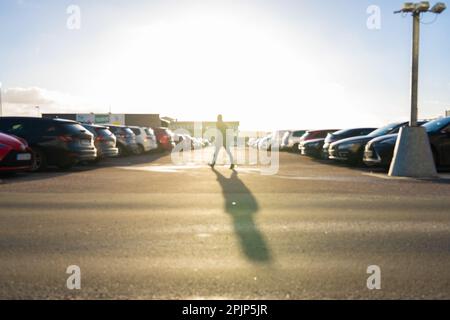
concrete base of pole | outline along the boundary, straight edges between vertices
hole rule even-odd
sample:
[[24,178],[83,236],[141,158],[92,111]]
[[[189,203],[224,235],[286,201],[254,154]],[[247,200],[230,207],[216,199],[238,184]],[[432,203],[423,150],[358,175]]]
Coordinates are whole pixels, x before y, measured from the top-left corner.
[[393,159],[388,176],[397,177],[428,178],[436,178],[438,176],[429,141],[425,128],[421,127],[403,127],[400,132],[395,149]]

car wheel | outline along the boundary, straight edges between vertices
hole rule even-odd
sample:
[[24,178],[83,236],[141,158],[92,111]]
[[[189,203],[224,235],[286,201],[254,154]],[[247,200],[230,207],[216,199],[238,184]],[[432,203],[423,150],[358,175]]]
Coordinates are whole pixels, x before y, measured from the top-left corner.
[[34,172],[39,172],[44,171],[47,167],[47,161],[45,153],[40,149],[38,148],[33,148],[34,158],[31,171]]
[[138,147],[137,154],[140,155],[141,155],[145,153],[145,149],[142,145],[138,145]]

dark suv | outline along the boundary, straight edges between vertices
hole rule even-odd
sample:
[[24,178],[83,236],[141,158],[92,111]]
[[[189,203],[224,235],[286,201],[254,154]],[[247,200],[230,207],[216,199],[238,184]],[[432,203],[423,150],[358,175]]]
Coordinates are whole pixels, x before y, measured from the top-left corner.
[[88,124],[81,124],[94,135],[94,144],[97,150],[97,161],[101,160],[105,158],[110,158],[117,157],[119,153],[118,149],[116,145],[117,141],[116,136],[110,131],[108,127],[96,125]]
[[[427,132],[429,138],[434,159],[437,166],[450,166],[450,117],[446,117],[431,121],[423,125]],[[390,167],[393,158],[395,147],[397,142],[398,134],[391,134],[389,135],[381,136],[370,141],[366,146],[363,160],[366,165],[371,166],[378,166],[386,168]]]
[[117,145],[119,152],[119,156],[126,156],[132,154],[137,154],[139,150],[136,138],[136,136],[132,130],[128,127],[124,126],[111,125],[107,125],[112,133],[116,136],[117,140]]
[[62,169],[68,169],[77,163],[83,161],[92,161],[96,159],[97,153],[94,143],[92,134],[77,122],[67,120],[34,118],[22,117],[2,117],[0,120],[0,131],[9,134],[17,136],[26,140],[34,153],[33,171],[42,171],[49,165],[55,165]]

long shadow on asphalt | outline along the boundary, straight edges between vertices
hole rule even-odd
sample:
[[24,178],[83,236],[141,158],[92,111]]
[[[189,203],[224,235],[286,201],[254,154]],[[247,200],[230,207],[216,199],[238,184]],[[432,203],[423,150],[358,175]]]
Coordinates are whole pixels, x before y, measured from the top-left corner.
[[268,246],[262,234],[256,225],[254,220],[254,216],[259,210],[259,206],[256,199],[251,192],[239,178],[237,172],[233,171],[229,179],[213,168],[213,170],[222,189],[225,202],[225,210],[233,219],[234,230],[239,239],[243,252],[249,260],[260,263],[269,263],[272,259]]

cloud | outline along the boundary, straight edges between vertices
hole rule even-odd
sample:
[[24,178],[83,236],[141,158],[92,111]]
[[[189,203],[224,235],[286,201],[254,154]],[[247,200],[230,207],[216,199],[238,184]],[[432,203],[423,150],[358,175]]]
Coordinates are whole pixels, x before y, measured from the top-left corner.
[[31,87],[29,88],[10,88],[5,90],[2,97],[4,103],[8,104],[31,105],[50,105],[55,102],[50,96],[49,92],[43,89],[36,87]]
[[[96,108],[79,98],[68,94],[36,87],[29,87],[25,88],[19,87],[7,88],[2,90],[3,115],[20,116],[26,115],[36,116],[39,111],[43,113],[66,113],[88,112],[95,111]],[[35,108],[39,105],[39,109]]]

